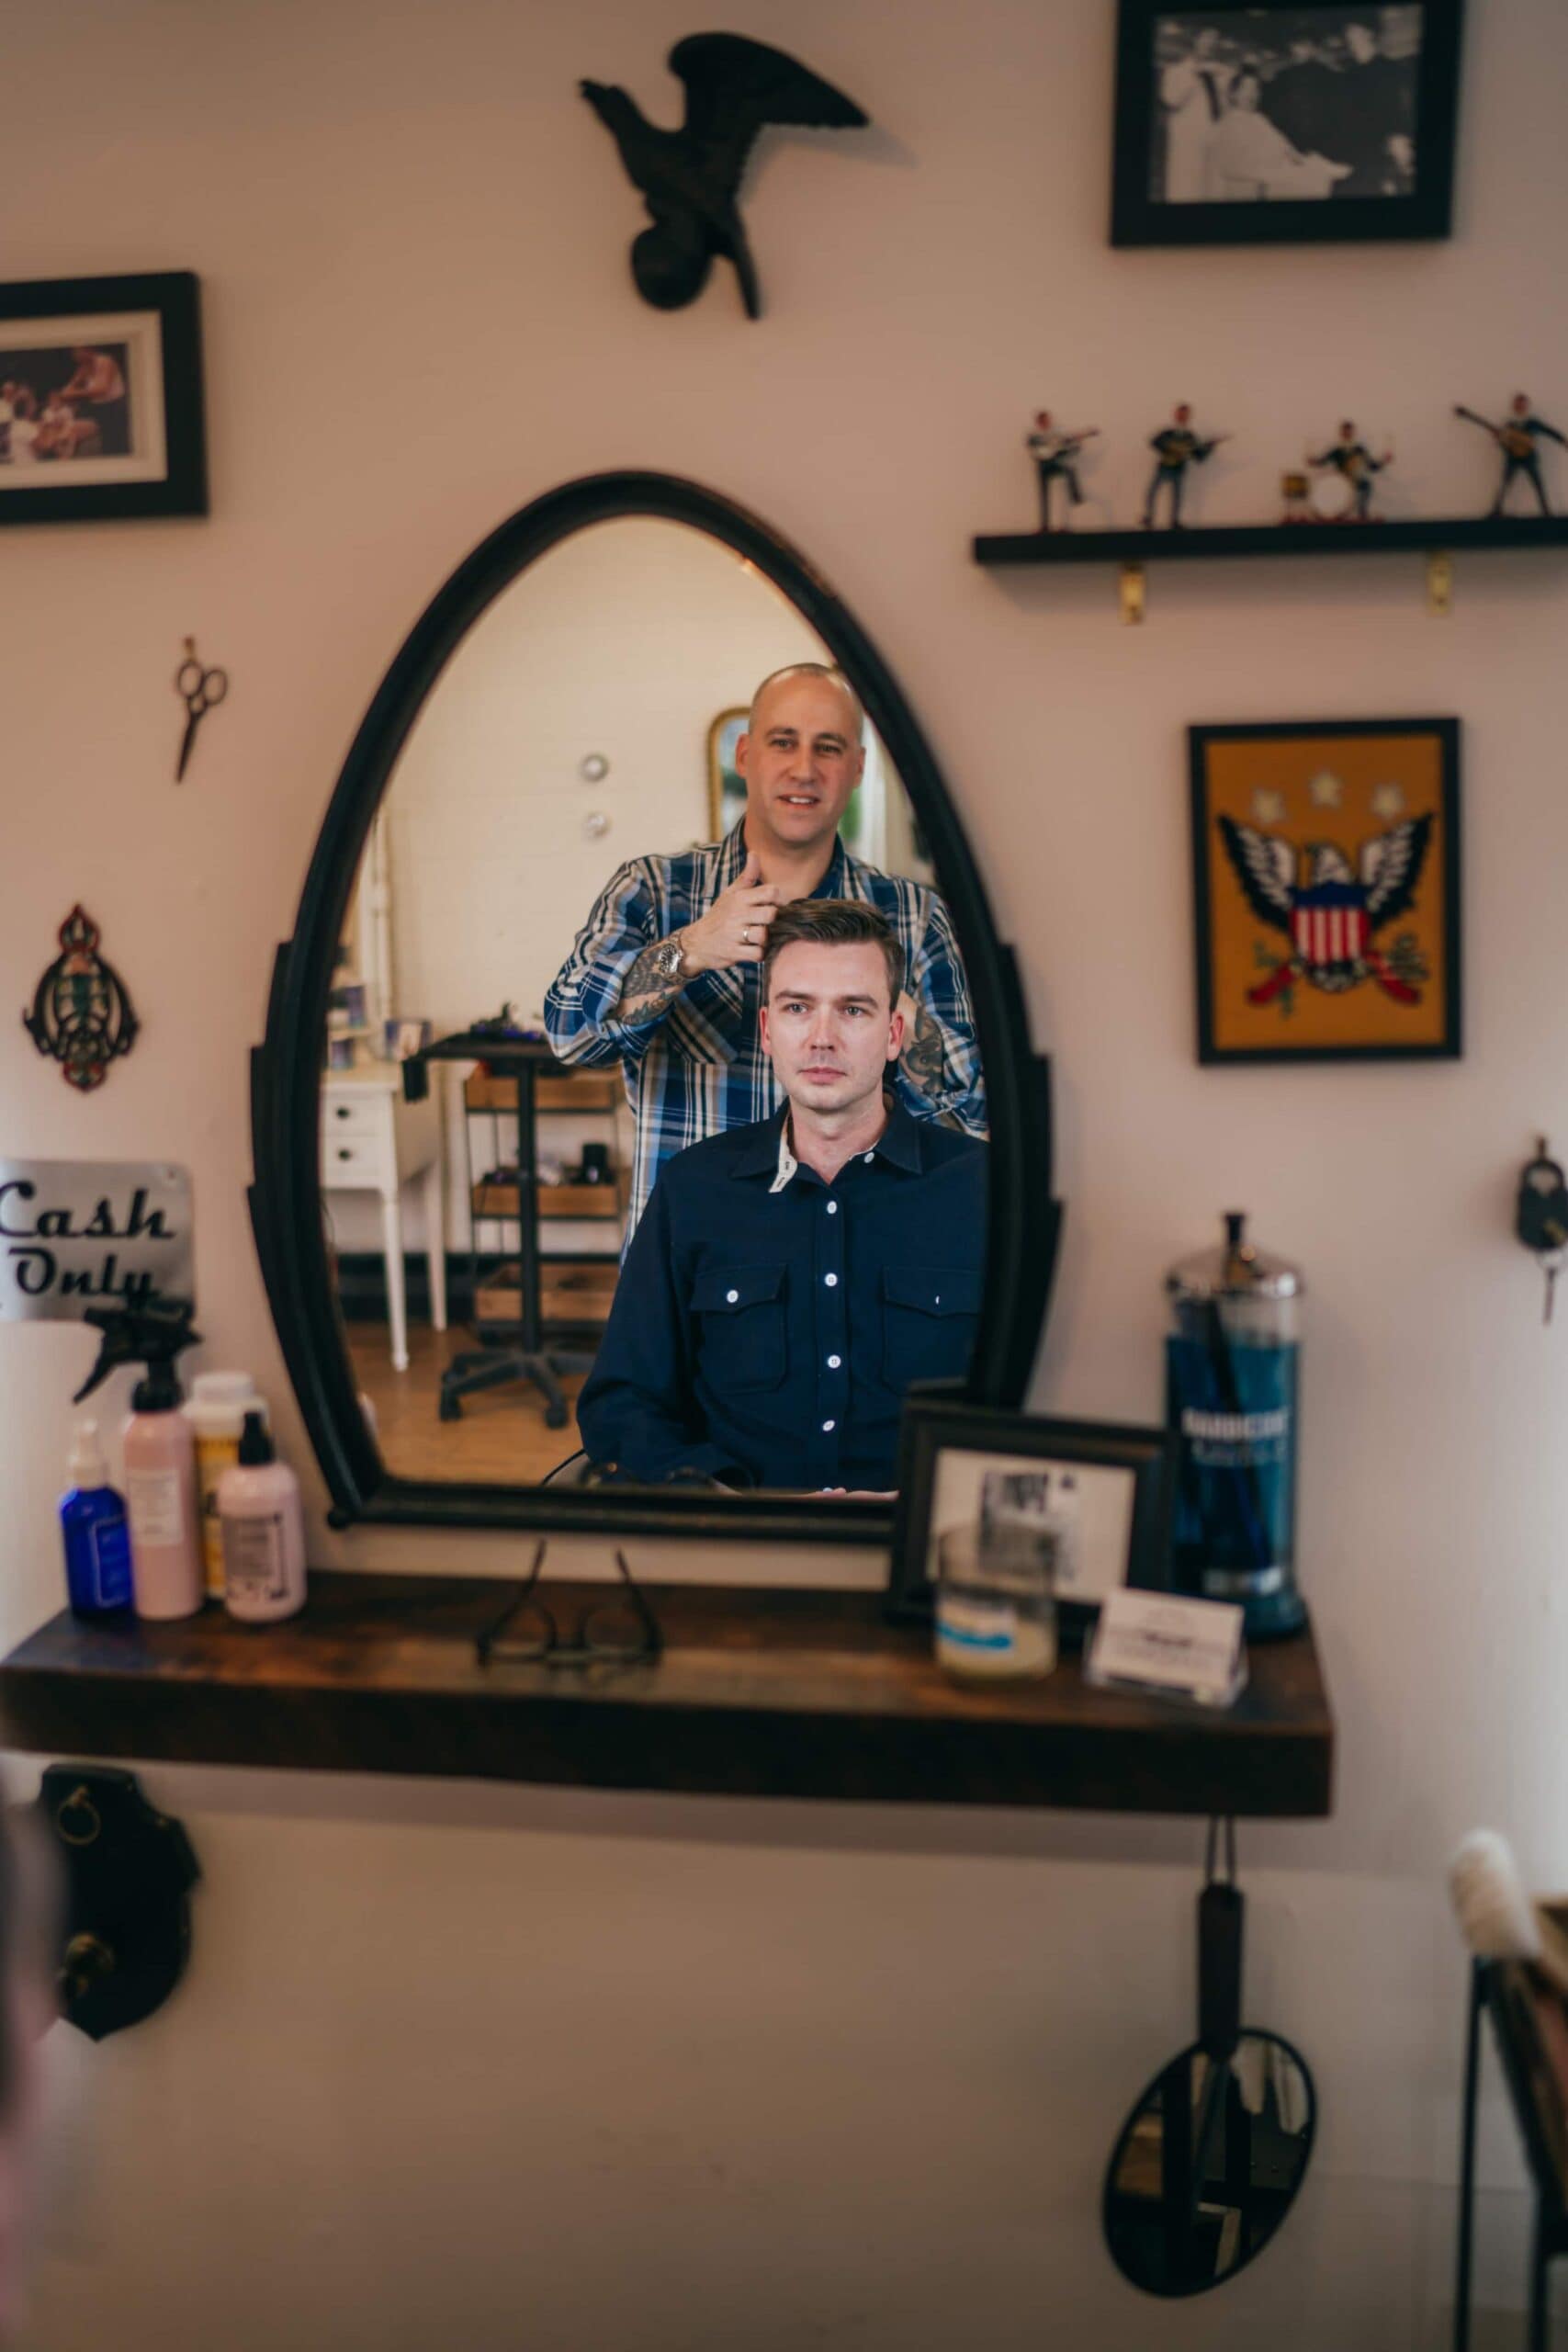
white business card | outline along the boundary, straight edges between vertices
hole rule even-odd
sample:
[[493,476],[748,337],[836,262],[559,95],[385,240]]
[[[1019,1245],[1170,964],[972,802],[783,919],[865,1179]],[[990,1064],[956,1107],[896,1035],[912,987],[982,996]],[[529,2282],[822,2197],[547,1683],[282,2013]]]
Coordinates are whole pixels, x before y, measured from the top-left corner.
[[1135,1689],[1213,1707],[1228,1706],[1245,1685],[1247,1668],[1243,1637],[1244,1611],[1239,1606],[1122,1588],[1106,1596],[1084,1666],[1085,1680],[1099,1686]]

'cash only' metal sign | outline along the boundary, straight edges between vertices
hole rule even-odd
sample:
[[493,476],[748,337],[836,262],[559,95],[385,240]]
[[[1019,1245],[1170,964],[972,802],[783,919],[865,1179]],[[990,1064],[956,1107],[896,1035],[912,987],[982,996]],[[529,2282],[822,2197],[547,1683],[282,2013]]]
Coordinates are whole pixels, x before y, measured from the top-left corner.
[[186,1169],[165,1163],[0,1160],[0,1319],[81,1319],[89,1306],[138,1303],[155,1294],[194,1299],[192,1187]]

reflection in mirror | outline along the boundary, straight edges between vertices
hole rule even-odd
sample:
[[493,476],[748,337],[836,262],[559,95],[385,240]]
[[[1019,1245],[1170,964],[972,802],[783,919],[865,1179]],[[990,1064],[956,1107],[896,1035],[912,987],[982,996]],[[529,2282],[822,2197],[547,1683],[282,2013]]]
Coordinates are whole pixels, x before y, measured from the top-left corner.
[[1158,2074],[1134,2107],[1112,2154],[1104,2194],[1104,2226],[1109,2251],[1126,2278],[1150,2293],[1175,2298],[1202,2291],[1232,2277],[1262,2250],[1286,2216],[1305,2175],[1314,2136],[1316,2102],[1311,2076],[1298,2052],[1279,2035],[1244,2030],[1228,2060],[1215,2060],[1195,2043]]
[[[344,926],[322,1049],[321,1171],[332,1267],[355,1384],[370,1406],[386,1466],[402,1478],[513,1485],[594,1480],[882,1494],[891,1487],[899,1403],[910,1380],[963,1377],[975,1335],[984,1269],[986,1103],[964,967],[905,788],[825,645],[769,579],[718,541],[688,526],[639,515],[595,525],[560,542],[491,602],[443,671],[403,745],[367,842]],[[399,1057],[429,1051],[427,1098],[406,1101]]]

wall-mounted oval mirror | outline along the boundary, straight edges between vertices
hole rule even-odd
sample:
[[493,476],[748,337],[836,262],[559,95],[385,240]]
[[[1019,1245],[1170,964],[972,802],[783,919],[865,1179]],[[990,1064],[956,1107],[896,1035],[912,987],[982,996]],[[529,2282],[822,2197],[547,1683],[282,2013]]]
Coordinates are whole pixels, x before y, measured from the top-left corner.
[[256,1230],[281,1338],[340,1514],[514,1524],[724,1524],[763,1532],[884,1536],[902,1396],[913,1380],[946,1380],[997,1397],[1020,1394],[1043,1313],[1052,1243],[1043,1070],[1028,1053],[1016,983],[931,756],[892,680],[845,612],[791,551],[724,501],[655,476],[578,483],[515,516],[447,582],[397,659],[366,719],[327,817],[293,942],[282,952],[255,1081]]
[[1107,2247],[1124,2276],[1145,2291],[1163,2297],[1183,2297],[1208,2290],[1233,2277],[1261,2252],[1284,2221],[1304,2179],[1315,2132],[1315,2095],[1311,2075],[1298,2051],[1274,2032],[1245,2030],[1227,2056],[1213,2054],[1195,2042],[1161,2070],[1136,2102],[1118,2139],[1105,2183],[1103,2219]]

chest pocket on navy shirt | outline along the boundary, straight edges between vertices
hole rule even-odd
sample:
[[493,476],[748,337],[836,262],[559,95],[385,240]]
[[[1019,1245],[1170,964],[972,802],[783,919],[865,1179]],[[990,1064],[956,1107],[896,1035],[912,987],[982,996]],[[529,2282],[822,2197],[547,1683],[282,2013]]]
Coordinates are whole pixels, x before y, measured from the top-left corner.
[[883,1273],[883,1375],[886,1385],[900,1392],[910,1381],[961,1376],[968,1368],[979,1310],[981,1276],[974,1268],[887,1267]]
[[779,1385],[786,1370],[785,1267],[781,1264],[705,1269],[694,1282],[693,1308],[697,1317],[701,1371],[710,1385],[719,1389],[760,1389]]

